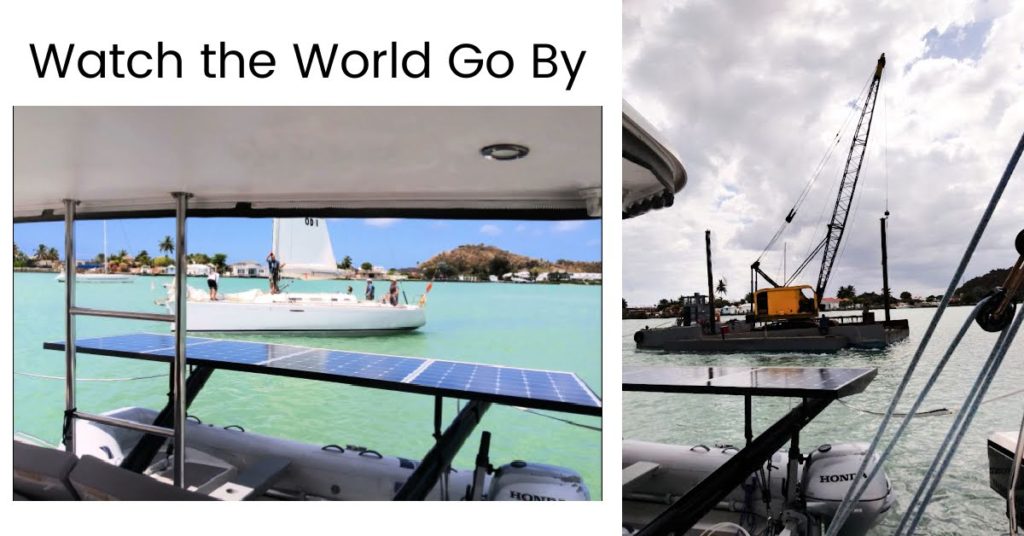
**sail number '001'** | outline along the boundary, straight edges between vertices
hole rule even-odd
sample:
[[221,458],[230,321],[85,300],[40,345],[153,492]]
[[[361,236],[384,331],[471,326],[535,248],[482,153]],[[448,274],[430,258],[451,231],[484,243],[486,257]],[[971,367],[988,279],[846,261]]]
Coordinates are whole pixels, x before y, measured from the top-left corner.
[[306,226],[310,226],[317,227],[319,226],[319,219],[317,218],[308,218],[308,217],[304,219],[304,221]]

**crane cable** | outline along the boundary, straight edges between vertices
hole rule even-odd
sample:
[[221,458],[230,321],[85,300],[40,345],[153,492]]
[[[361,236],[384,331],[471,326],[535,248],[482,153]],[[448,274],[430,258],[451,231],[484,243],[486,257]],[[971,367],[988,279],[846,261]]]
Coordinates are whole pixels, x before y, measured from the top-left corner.
[[854,114],[860,107],[860,102],[870,84],[870,78],[854,101],[855,105],[848,112],[846,117],[837,131],[832,143],[820,160],[810,178],[805,184],[785,219],[757,258],[759,262],[764,256],[776,243],[787,227],[792,222],[813,186],[818,179],[842,140],[842,136],[849,125]]
[[[809,263],[820,251],[824,246],[828,238],[827,232],[825,238],[809,253],[800,267],[786,282],[786,286],[789,286]],[[846,228],[852,230],[856,222],[856,217],[862,196],[858,195],[864,190],[862,189],[854,191],[854,198],[851,199],[852,217]],[[835,261],[837,262],[842,258],[844,253],[850,242],[848,239],[842,245],[836,256]],[[819,227],[829,204],[823,204],[822,209],[816,222],[815,227]],[[832,190],[837,184],[833,183],[830,188],[826,199],[831,197]],[[867,153],[865,150],[861,164],[867,159]],[[879,91],[882,91],[881,81],[879,81]],[[840,177],[846,173],[840,171]],[[863,106],[867,106],[866,99]]]

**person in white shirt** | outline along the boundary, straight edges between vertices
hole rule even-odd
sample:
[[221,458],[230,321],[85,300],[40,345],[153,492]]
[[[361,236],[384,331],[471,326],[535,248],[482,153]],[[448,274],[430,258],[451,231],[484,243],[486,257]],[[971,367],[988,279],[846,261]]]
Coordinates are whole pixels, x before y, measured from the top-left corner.
[[217,299],[219,275],[215,266],[209,265],[208,268],[207,282],[208,284],[210,295],[210,300],[212,301]]

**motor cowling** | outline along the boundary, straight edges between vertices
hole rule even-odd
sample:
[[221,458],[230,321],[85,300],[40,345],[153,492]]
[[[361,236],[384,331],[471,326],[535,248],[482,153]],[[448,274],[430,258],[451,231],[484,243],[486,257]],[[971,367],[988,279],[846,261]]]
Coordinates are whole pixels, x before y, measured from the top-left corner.
[[[857,474],[868,448],[867,443],[847,443],[836,445],[822,445],[808,456],[802,479],[807,511],[823,520],[827,524],[832,520],[848,490],[858,482]],[[881,469],[869,483],[854,509],[838,534],[842,536],[863,536],[883,518],[896,501],[887,475]],[[868,474],[874,469],[878,459],[876,453],[867,467]]]
[[583,482],[581,475],[573,470],[557,466],[519,461],[515,461],[500,467],[493,476],[488,497],[496,501],[585,501],[590,499],[589,489]]

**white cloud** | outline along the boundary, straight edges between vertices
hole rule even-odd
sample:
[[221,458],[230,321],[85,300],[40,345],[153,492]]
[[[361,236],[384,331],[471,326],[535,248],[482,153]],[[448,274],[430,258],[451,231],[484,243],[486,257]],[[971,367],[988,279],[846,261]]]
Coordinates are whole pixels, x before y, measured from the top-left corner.
[[396,218],[369,218],[364,220],[364,224],[368,226],[382,228],[387,228],[391,227],[395,225],[400,221]]
[[523,232],[528,228],[523,224],[518,224],[515,228],[514,230],[517,232]]
[[491,236],[495,236],[500,235],[502,231],[500,227],[496,225],[492,224],[485,224],[480,227],[479,232],[485,235]]
[[553,231],[558,233],[573,232],[582,229],[584,225],[584,221],[578,220],[573,220],[571,221],[559,221],[554,223],[552,227]]
[[[906,289],[919,296],[943,291],[1024,126],[1024,58],[1019,28],[1024,26],[1024,2],[997,1],[978,4],[947,0],[938,3],[830,4],[735,2],[639,0],[623,4],[624,97],[659,126],[669,145],[679,153],[690,180],[673,207],[623,222],[624,298],[637,305],[699,290],[705,280],[703,230],[712,229],[715,277],[730,280],[729,299],[740,299],[749,289],[749,268],[780,224],[851,109],[849,105],[867,81],[879,53],[886,52],[887,61],[868,148],[843,246],[827,292],[851,283],[860,291],[880,290],[879,222],[888,194],[890,282],[896,294]],[[786,265],[790,273],[823,234],[834,204],[836,185],[849,148],[848,131],[787,233],[761,263],[769,274],[783,274],[782,243],[788,243]],[[1012,244],[1024,218],[1024,170],[1017,169],[966,277],[1011,265],[1017,256]],[[935,35],[960,36],[958,29],[987,19],[993,22],[970,27],[988,29],[978,58],[933,57]],[[821,260],[813,259],[798,281],[814,285]]]

